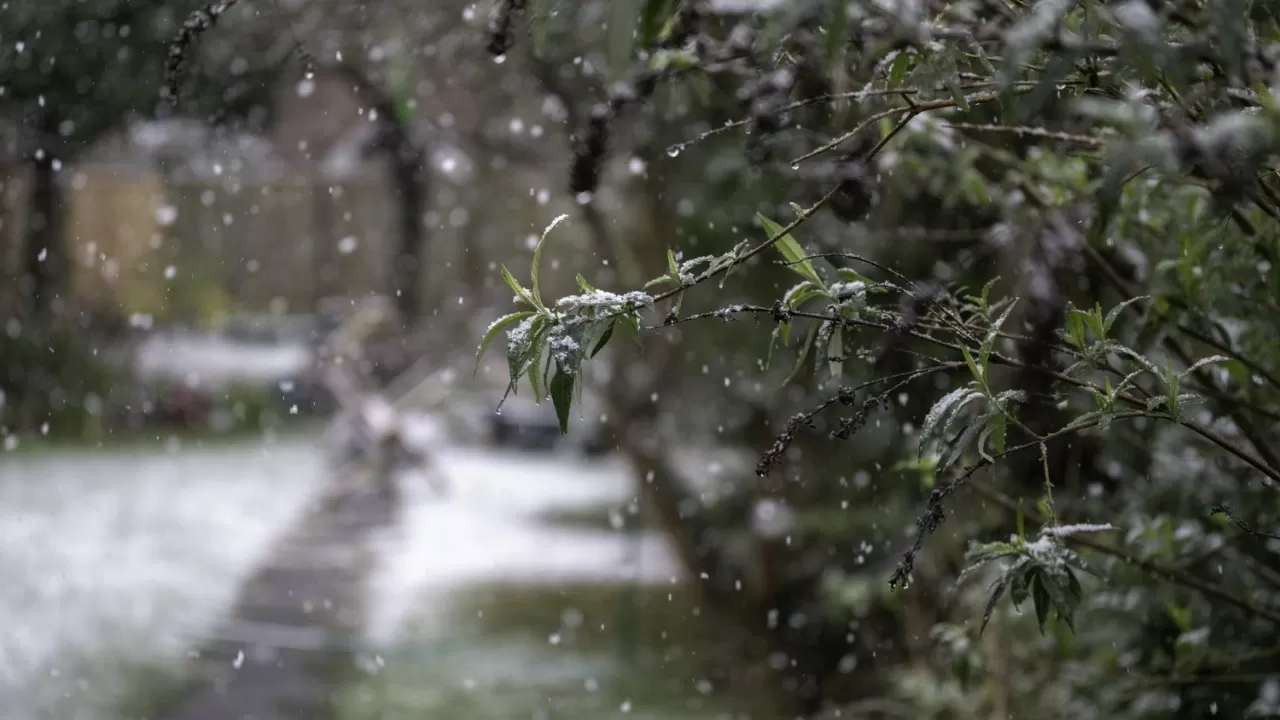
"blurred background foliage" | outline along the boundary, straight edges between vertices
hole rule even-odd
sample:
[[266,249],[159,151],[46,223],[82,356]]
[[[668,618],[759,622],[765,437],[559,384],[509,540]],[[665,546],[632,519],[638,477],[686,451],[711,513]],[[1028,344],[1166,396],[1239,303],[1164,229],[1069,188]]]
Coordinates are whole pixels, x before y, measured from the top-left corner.
[[[527,285],[548,305],[489,340],[568,417],[574,382],[592,385],[654,521],[675,543],[702,606],[734,631],[745,676],[774,684],[788,710],[814,717],[1266,717],[1280,715],[1279,457],[1271,441],[1280,417],[1275,255],[1280,229],[1274,158],[1280,127],[1280,24],[1270,4],[1223,0],[1180,2],[757,2],[496,0],[491,3],[222,3],[195,14],[175,51],[166,45],[198,3],[9,3],[0,30],[0,67],[29,70],[6,75],[0,105],[27,130],[17,154],[33,173],[31,202],[21,299],[49,338],[76,323],[58,310],[67,250],[53,229],[59,202],[53,166],[134,117],[191,116],[229,128],[270,128],[274,94],[328,75],[361,92],[398,208],[403,217],[390,285],[408,319],[452,339],[441,355],[461,355]],[[50,378],[78,377],[77,389],[41,384],[43,335],[4,345],[5,423],[33,425],[109,393],[93,362],[47,370]],[[464,204],[504,239],[459,262],[473,286],[453,304],[418,297],[436,227],[424,233],[423,204],[442,215]],[[669,457],[676,442],[748,452],[753,461],[692,478]],[[201,314],[223,301],[194,274],[183,295],[165,296],[173,314]],[[446,144],[466,148],[474,175],[451,187],[432,151]],[[537,282],[524,236],[545,226],[551,210],[571,218],[545,237]],[[583,357],[620,318],[645,326],[638,347],[621,326],[595,360]],[[265,400],[227,400],[247,423],[271,423]],[[9,41],[54,26],[40,55]],[[94,357],[88,349],[55,353],[63,364]],[[676,281],[626,296],[667,273]],[[555,201],[524,201],[549,186]],[[500,262],[523,287],[503,285]],[[23,59],[58,56],[56,69]],[[79,37],[89,11],[97,33]],[[785,320],[789,344],[771,337]]]

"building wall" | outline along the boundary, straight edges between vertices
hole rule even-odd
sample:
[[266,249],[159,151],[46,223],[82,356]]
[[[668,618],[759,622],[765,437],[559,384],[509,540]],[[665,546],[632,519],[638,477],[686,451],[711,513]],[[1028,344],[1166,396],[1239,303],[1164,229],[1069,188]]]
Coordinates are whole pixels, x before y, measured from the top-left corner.
[[[393,218],[390,193],[377,177],[338,183],[303,176],[270,181],[228,183],[223,181],[166,179],[142,166],[115,163],[82,165],[66,171],[64,230],[72,268],[69,284],[76,307],[100,313],[149,314],[161,320],[185,320],[225,310],[310,312],[324,296],[380,292],[386,287]],[[21,275],[21,249],[28,191],[22,177],[11,175],[0,189],[0,259],[7,278]]]

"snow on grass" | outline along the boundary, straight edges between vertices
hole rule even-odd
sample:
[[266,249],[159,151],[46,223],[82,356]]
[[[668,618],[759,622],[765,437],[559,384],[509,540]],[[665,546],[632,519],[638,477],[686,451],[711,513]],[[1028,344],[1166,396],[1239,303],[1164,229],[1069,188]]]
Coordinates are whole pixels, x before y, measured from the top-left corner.
[[160,448],[9,455],[0,459],[0,612],[0,717],[56,717],[60,720],[87,720],[110,717],[112,705],[128,692],[138,666],[181,663],[234,600],[239,584],[324,482],[320,456],[308,440],[290,439],[274,444],[255,443],[167,453]]

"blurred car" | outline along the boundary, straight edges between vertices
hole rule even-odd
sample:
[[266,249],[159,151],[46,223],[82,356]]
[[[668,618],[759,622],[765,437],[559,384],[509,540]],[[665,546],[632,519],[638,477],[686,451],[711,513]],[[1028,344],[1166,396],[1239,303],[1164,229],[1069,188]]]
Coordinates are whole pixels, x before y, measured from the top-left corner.
[[261,388],[287,408],[297,405],[299,412],[318,410],[327,405],[327,394],[315,373],[316,339],[319,329],[315,316],[232,315],[225,318],[211,331],[161,329],[149,333],[134,347],[133,368],[143,382],[164,385],[181,385],[207,393],[224,391],[232,387]]

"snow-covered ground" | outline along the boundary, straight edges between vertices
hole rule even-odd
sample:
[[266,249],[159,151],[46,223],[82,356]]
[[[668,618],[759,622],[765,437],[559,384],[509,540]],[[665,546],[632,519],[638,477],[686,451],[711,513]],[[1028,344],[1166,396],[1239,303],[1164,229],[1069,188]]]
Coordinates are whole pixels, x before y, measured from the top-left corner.
[[376,645],[395,639],[405,619],[432,595],[442,595],[464,586],[494,581],[541,582],[603,580],[666,582],[678,573],[676,561],[664,539],[652,534],[636,539],[614,531],[555,527],[540,521],[539,516],[549,510],[594,508],[632,498],[631,479],[621,461],[581,462],[564,456],[495,452],[491,450],[458,448],[443,452],[441,462],[453,492],[442,500],[431,493],[424,482],[406,481],[405,521],[381,538],[380,564],[373,577],[368,628],[370,642]]
[[313,441],[292,439],[277,443],[167,452],[153,448],[110,452],[89,451],[0,455],[0,672],[0,717],[75,720],[107,717],[115,699],[128,690],[131,663],[183,662],[190,639],[206,631],[234,599],[239,583],[269,549],[271,542],[321,487],[320,458]]

